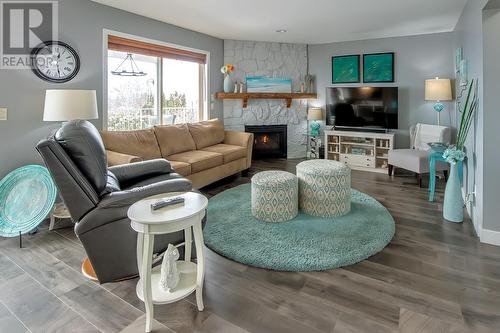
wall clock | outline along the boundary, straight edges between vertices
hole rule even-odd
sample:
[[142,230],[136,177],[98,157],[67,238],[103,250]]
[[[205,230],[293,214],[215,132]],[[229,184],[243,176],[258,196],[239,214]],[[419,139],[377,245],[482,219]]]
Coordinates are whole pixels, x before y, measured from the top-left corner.
[[35,48],[33,50],[31,54],[32,64],[32,71],[40,78],[46,81],[56,83],[61,83],[68,82],[76,76],[80,68],[80,60],[78,55],[74,49],[64,42],[56,41],[47,41]]

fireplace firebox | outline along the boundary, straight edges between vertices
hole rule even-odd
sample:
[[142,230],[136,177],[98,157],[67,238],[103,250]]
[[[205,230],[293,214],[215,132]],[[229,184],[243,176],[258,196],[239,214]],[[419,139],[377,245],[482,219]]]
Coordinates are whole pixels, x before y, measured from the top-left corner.
[[266,158],[287,158],[287,125],[250,125],[245,126],[245,131],[254,134],[253,155],[253,159]]

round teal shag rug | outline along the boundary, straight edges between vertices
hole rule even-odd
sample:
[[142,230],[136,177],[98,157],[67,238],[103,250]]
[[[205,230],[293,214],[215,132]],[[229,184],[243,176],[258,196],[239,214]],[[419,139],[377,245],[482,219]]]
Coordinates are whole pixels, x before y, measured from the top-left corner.
[[210,249],[223,256],[244,264],[262,268],[284,271],[318,271],[336,268],[357,263],[381,251],[393,238],[395,231],[395,223],[388,210],[373,198],[356,190],[352,190],[352,208],[349,214],[336,218],[321,218],[310,216],[300,212],[296,218],[288,222],[270,223],[257,220],[251,215],[251,184],[245,184],[225,191],[209,199],[207,215],[207,223],[204,229],[205,243]]

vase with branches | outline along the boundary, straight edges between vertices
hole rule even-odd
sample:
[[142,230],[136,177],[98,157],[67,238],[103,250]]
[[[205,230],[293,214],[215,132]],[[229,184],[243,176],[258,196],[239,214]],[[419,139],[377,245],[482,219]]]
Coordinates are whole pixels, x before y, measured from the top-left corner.
[[443,157],[450,165],[450,175],[446,185],[444,202],[443,207],[443,217],[447,220],[453,222],[463,222],[463,209],[464,205],[461,188],[460,176],[458,172],[458,164],[463,162],[466,157],[465,144],[477,110],[479,106],[478,91],[478,80],[473,78],[468,87],[465,103],[462,110],[459,110],[460,118],[460,122],[457,134],[456,143],[444,151]]

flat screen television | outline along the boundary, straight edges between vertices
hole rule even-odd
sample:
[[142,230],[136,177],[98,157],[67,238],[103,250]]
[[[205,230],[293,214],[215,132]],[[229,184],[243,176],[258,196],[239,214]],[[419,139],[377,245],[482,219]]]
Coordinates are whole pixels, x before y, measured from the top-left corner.
[[336,129],[378,130],[398,129],[398,87],[332,87],[327,89],[326,96],[326,122],[328,126],[334,126]]

